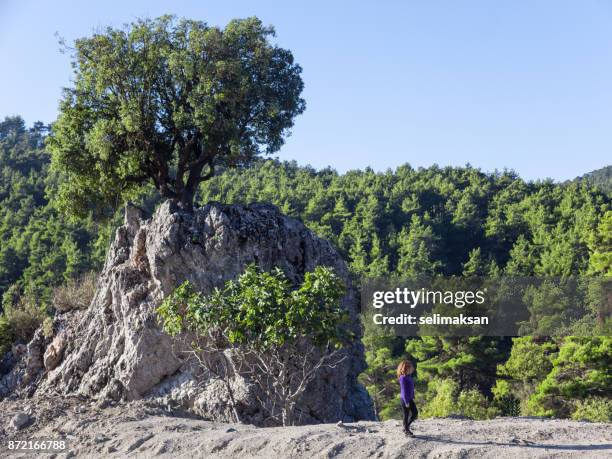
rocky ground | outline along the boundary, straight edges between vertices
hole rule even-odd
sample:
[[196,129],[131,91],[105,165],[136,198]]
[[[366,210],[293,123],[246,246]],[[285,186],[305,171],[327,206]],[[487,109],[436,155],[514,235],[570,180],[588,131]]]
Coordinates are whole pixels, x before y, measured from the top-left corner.
[[[402,435],[399,421],[362,422],[347,424],[324,424],[284,428],[259,428],[249,425],[215,423],[168,411],[143,401],[113,404],[88,401],[74,397],[20,399],[0,401],[0,436],[2,443],[1,457],[36,457],[36,454],[8,454],[6,448],[7,439],[48,438],[67,438],[70,450],[55,457],[163,457],[250,458],[347,457],[354,459],[369,457],[430,457],[443,458],[494,457],[498,458],[555,457],[612,457],[612,429],[610,425],[575,421],[513,418],[478,421],[455,419],[435,419],[415,422],[415,438],[407,438]],[[20,422],[26,423],[17,429]]]

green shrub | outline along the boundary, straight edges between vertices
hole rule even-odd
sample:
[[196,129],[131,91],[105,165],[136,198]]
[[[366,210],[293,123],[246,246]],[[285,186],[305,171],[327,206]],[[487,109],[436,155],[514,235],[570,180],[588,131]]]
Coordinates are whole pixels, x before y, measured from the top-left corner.
[[612,422],[612,400],[608,398],[598,397],[594,397],[583,400],[579,400],[576,404],[576,408],[571,417],[576,420],[586,420],[596,422]]
[[[379,419],[383,420],[396,419],[400,419],[403,415],[401,408],[399,397],[398,398],[386,404],[377,414]],[[373,390],[370,387],[369,390]]]
[[4,295],[2,304],[3,312],[0,316],[0,358],[6,352],[10,350],[13,343],[28,343],[36,330],[43,322],[48,315],[44,306],[39,305],[33,295],[20,294],[18,287],[14,287],[9,289]]
[[493,397],[493,404],[499,411],[502,416],[518,416],[520,413],[520,401],[512,392],[511,384],[505,380],[497,380],[495,385],[492,389]]
[[500,414],[499,410],[493,406],[490,405],[486,397],[476,389],[468,389],[470,390],[461,391],[457,398],[455,406],[455,411],[460,415],[468,417],[472,419],[490,419]]
[[[15,284],[4,293],[2,305],[4,311],[0,316],[0,357],[6,352],[10,350],[12,344],[17,342],[26,343],[30,341],[34,333],[39,326],[43,325],[43,332],[47,338],[53,336],[53,320],[49,315],[46,306],[40,303],[33,294],[21,293],[19,287]],[[86,308],[93,298],[97,282],[97,276],[91,271],[77,279],[69,280],[66,284],[56,287],[53,291],[53,307],[58,311],[64,312],[69,310]]]
[[20,342],[25,343],[29,342],[36,330],[47,316],[45,308],[38,306],[32,298],[27,295],[19,299],[16,304],[6,307],[4,314],[10,330],[10,335],[13,342]]
[[44,337],[48,339],[54,336],[54,321],[52,317],[48,316],[43,320],[42,324]]
[[13,335],[8,319],[4,315],[0,315],[0,357],[10,350],[10,347],[13,341]]
[[421,410],[422,417],[448,417],[454,415],[463,416],[474,419],[489,419],[499,414],[499,410],[495,406],[491,405],[488,399],[475,388],[459,391],[457,383],[451,379],[435,379],[429,382],[427,393],[425,395],[425,402]]
[[319,346],[330,343],[339,344],[349,338],[350,333],[345,326],[348,322],[348,312],[342,308],[340,300],[344,294],[346,288],[330,268],[320,266],[305,274],[303,283],[295,290],[279,267],[269,272],[260,272],[254,264],[248,266],[236,281],[228,281],[223,289],[216,289],[208,298],[196,291],[189,281],[185,282],[163,301],[157,310],[163,322],[163,329],[171,335],[176,335],[186,330],[204,334],[212,329],[219,329],[226,333],[231,344],[249,344],[256,343],[262,348],[281,345],[307,337]]
[[421,411],[422,417],[447,417],[455,413],[455,394],[457,391],[457,385],[452,379],[435,379],[429,382],[427,393],[425,394],[426,401]]
[[269,272],[262,272],[254,265],[250,265],[237,279],[226,282],[224,289],[215,289],[208,297],[196,290],[187,280],[167,297],[157,309],[165,332],[174,337],[188,331],[192,350],[199,364],[208,372],[219,378],[225,386],[236,421],[241,420],[233,396],[232,381],[238,375],[248,375],[249,381],[261,395],[259,399],[267,414],[266,422],[294,425],[302,415],[296,408],[297,401],[315,378],[320,377],[320,369],[328,367],[333,368],[347,357],[342,347],[354,340],[354,334],[348,327],[349,313],[342,307],[341,300],[345,292],[344,284],[331,268],[320,266],[305,274],[302,284],[294,287],[280,268],[276,268]]

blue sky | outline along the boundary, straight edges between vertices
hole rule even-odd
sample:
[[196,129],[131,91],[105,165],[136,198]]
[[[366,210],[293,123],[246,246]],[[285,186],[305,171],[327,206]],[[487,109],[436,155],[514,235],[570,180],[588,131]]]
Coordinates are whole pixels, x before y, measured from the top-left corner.
[[607,0],[555,1],[367,1],[203,1],[110,0],[68,1],[0,0],[0,116],[20,114],[30,123],[36,120],[51,122],[56,116],[61,87],[70,84],[69,56],[60,54],[55,32],[70,41],[107,25],[120,25],[139,17],[171,13],[223,26],[230,18],[256,15],[276,27],[278,44],[291,49],[304,70],[306,112],[297,118],[293,133],[277,156],[320,168],[330,165],[340,171],[369,166],[379,171],[408,162],[415,166],[471,164],[488,171],[510,167],[527,179],[545,178],[568,179],[611,163],[612,151],[612,2]]

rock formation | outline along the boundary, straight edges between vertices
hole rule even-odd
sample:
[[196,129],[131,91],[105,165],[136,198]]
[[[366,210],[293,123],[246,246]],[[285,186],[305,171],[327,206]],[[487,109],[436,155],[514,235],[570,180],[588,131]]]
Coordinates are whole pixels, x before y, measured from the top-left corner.
[[[62,328],[47,344],[46,350],[40,349],[40,337],[36,344],[38,355],[30,358],[37,362],[41,373],[36,383],[38,393],[74,393],[98,399],[131,400],[153,397],[174,408],[188,409],[209,419],[221,421],[232,421],[223,385],[218,381],[202,377],[187,359],[179,344],[160,330],[154,308],[178,285],[187,280],[206,293],[239,275],[250,262],[265,270],[279,266],[293,283],[301,282],[304,274],[319,265],[330,266],[351,286],[346,266],[329,242],[318,238],[301,223],[283,215],[274,206],[257,204],[249,206],[210,204],[189,214],[177,211],[167,202],[160,206],[151,219],[145,221],[141,212],[131,205],[126,208],[124,224],[117,231],[106,260],[93,301],[76,325]],[[357,381],[357,376],[364,368],[363,348],[359,341],[346,350],[348,357],[336,368],[322,370],[298,405],[304,423],[373,419],[372,403],[365,390]],[[249,392],[248,382],[239,377],[234,383],[240,417],[245,423],[265,424],[264,415]],[[355,331],[359,333],[358,314],[359,300],[354,289],[349,288],[343,302],[354,320]]]

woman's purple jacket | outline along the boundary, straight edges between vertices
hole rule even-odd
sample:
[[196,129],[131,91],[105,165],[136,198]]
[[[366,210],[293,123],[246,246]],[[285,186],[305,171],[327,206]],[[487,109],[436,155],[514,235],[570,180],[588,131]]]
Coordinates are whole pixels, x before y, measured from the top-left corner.
[[399,377],[400,391],[401,399],[406,406],[414,397],[414,383],[410,375],[402,375]]

